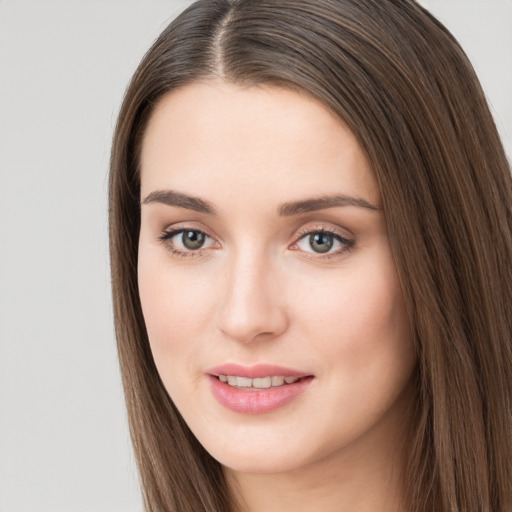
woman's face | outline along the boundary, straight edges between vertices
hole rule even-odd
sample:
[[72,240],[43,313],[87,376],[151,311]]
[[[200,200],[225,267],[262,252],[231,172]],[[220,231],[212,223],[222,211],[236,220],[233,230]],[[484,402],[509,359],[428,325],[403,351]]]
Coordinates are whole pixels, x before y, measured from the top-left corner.
[[141,223],[138,270],[140,297],[153,357],[165,388],[194,434],[212,456],[235,471],[272,472],[294,470],[332,456],[347,457],[350,450],[392,443],[406,420],[406,393],[416,361],[401,290],[387,234],[379,188],[368,163],[352,133],[318,101],[286,89],[271,87],[244,87],[215,82],[190,85],[167,95],[159,102],[146,130],[141,157]]

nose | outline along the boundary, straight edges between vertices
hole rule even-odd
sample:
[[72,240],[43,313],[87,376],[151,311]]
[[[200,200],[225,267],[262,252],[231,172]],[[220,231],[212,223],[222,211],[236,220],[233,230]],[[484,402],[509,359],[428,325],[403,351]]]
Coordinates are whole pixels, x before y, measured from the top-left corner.
[[229,338],[243,343],[247,343],[257,339],[271,339],[277,337],[287,329],[288,323],[287,311],[284,302],[284,295],[279,288],[280,281],[269,262],[263,258],[254,255],[240,255],[230,262],[226,278],[223,284],[217,322],[218,329]]

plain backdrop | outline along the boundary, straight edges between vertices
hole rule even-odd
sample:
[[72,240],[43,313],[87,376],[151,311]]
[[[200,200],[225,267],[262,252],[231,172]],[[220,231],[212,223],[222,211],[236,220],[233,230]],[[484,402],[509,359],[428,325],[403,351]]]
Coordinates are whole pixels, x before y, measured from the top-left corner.
[[[125,86],[145,51],[168,22],[190,2],[155,0],[0,0],[0,512],[142,512],[142,504],[128,433],[112,325],[109,277],[106,203],[109,150],[111,135]],[[473,62],[491,104],[508,153],[512,156],[512,0],[427,0],[423,3],[451,29]]]

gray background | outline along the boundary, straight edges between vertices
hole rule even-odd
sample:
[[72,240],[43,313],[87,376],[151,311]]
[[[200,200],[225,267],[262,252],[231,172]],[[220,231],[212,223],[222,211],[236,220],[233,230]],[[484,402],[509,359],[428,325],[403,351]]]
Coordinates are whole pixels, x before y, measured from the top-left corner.
[[[128,434],[112,327],[107,244],[106,199],[110,139],[124,88],[142,55],[165,25],[189,2],[154,0],[66,0],[56,1],[0,0],[0,512],[130,512],[143,510]],[[423,3],[451,29],[472,59],[493,108],[509,157],[512,149],[512,0],[427,0]]]

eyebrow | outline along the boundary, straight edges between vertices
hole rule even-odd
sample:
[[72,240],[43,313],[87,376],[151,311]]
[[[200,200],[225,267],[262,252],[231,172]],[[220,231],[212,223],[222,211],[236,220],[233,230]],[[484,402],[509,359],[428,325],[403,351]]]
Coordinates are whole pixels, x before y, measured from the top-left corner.
[[215,208],[209,202],[202,199],[190,196],[177,192],[169,190],[158,190],[150,193],[142,202],[142,204],[161,203],[171,206],[175,206],[192,210],[202,213],[213,215],[216,214]]
[[[284,203],[278,209],[279,215],[286,217],[324,209],[346,206],[354,206],[377,211],[382,209],[361,198],[356,198],[348,195],[338,194],[339,195],[324,196],[297,201]],[[168,190],[159,190],[151,192],[140,204],[159,203],[184,208],[211,215],[216,215],[216,211],[212,204],[205,200],[174,191]]]
[[363,198],[357,198],[341,194],[336,195],[325,196],[293,202],[284,203],[279,209],[279,215],[284,216],[290,216],[329,208],[347,206],[354,206],[377,211],[382,209],[373,205]]

